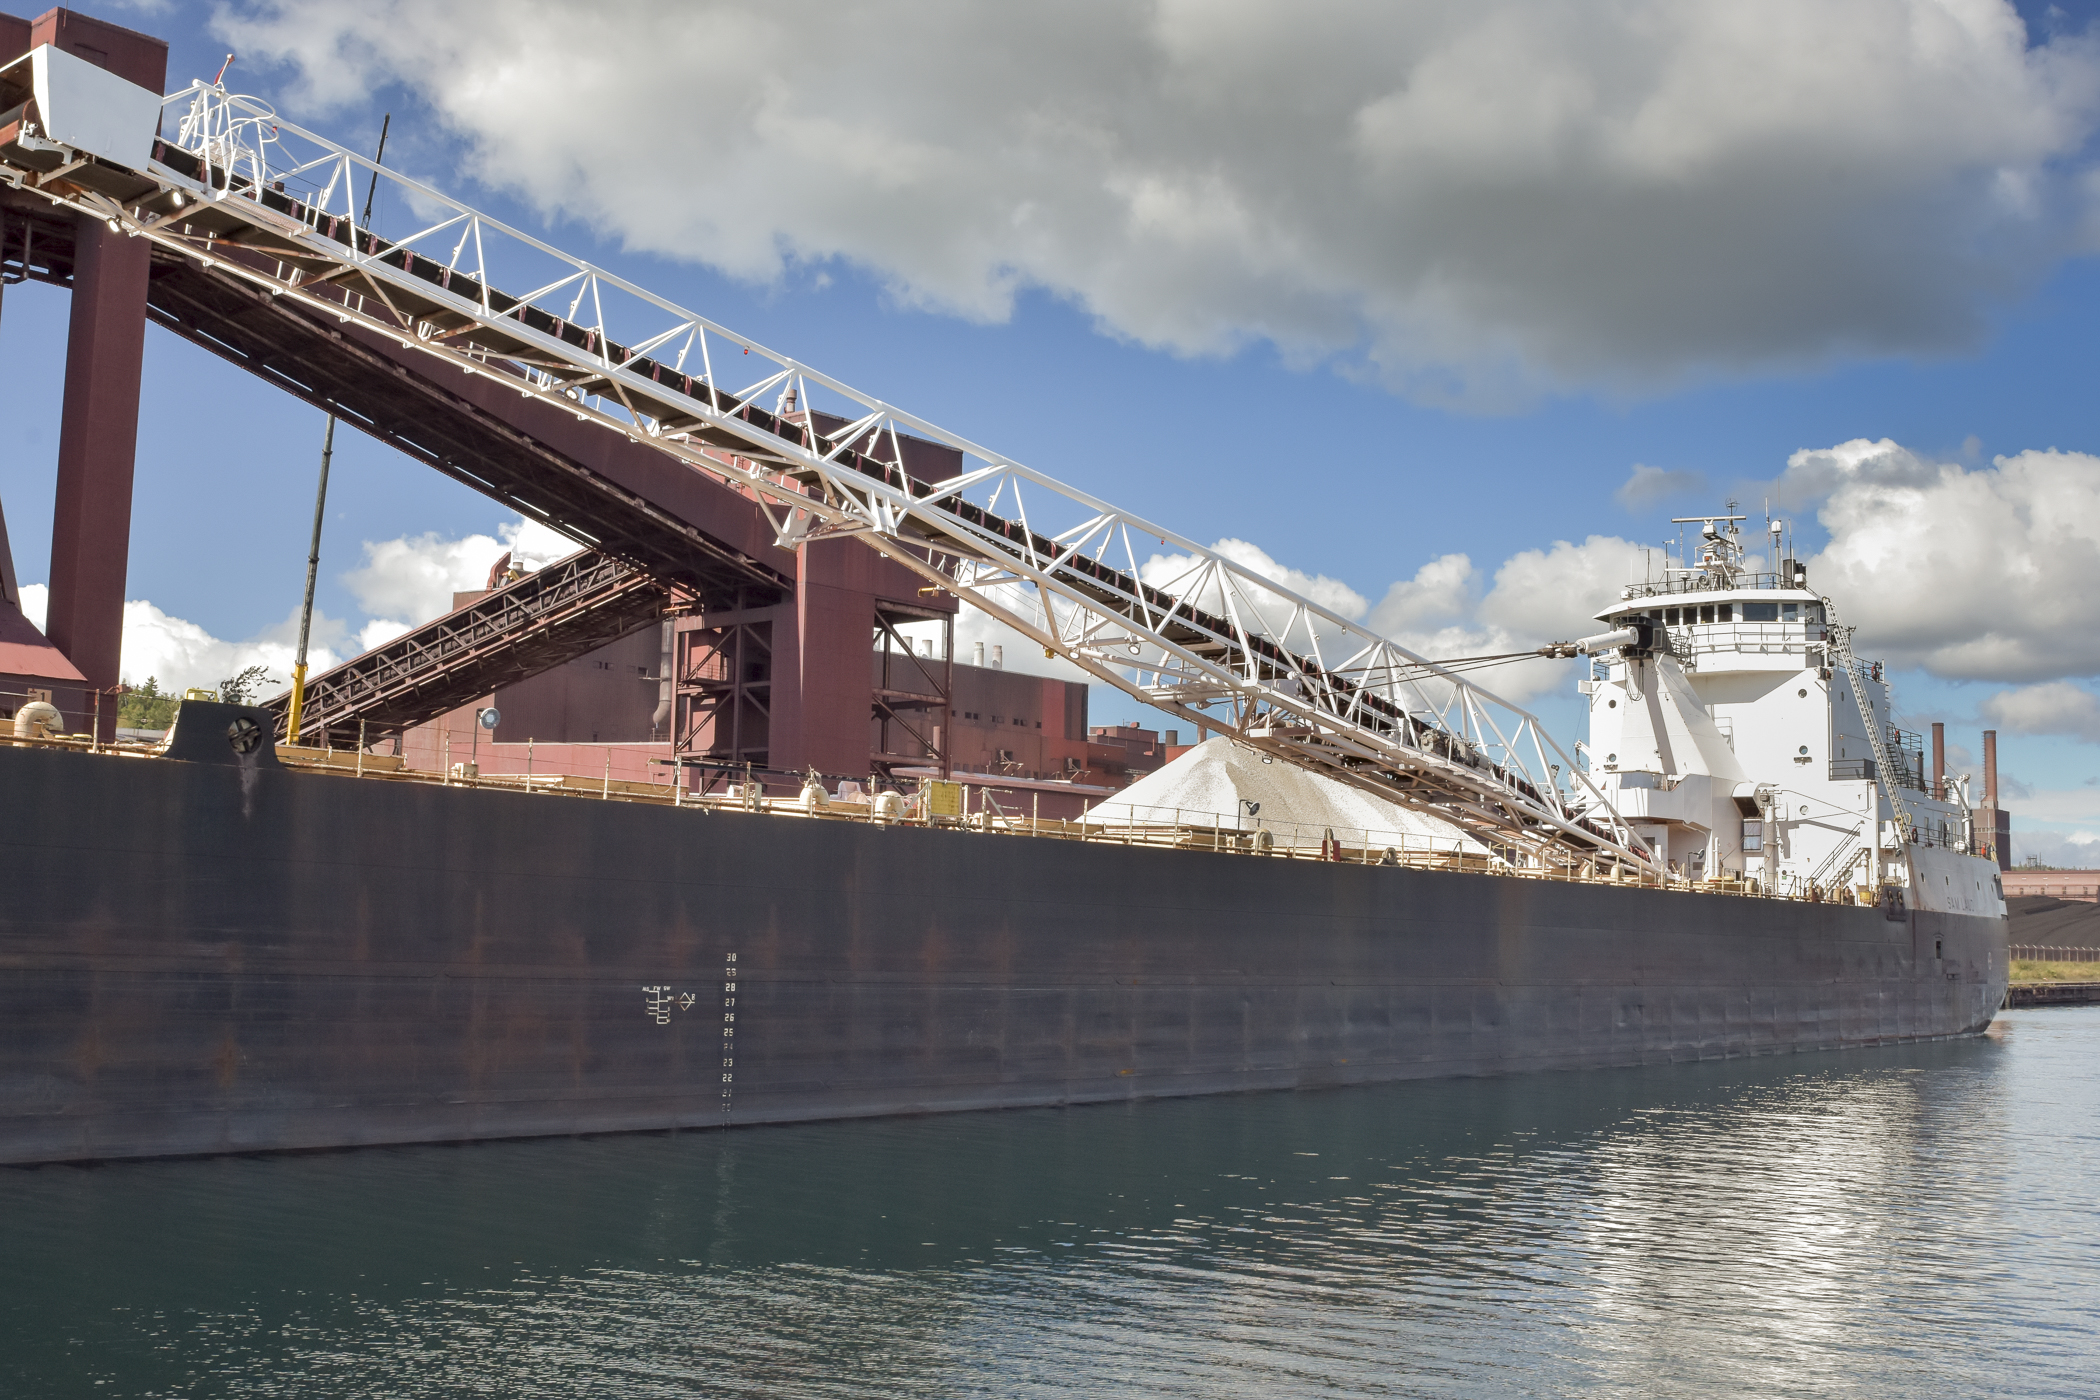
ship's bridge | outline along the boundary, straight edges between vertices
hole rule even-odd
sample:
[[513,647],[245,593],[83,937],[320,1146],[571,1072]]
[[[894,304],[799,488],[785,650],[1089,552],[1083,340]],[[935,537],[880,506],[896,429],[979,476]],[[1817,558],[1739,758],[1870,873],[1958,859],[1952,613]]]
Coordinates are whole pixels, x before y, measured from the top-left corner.
[[1765,572],[1752,568],[1739,524],[1745,517],[1731,514],[1673,521],[1701,526],[1697,542],[1664,559],[1663,577],[1626,585],[1620,602],[1593,615],[1616,629],[1643,622],[1654,628],[1659,648],[1673,655],[1688,668],[1708,671],[1794,669],[1803,666],[1806,652],[1827,641],[1827,619],[1821,597],[1807,586],[1807,567],[1783,548],[1783,535],[1775,522],[1770,543],[1778,567]]
[[1595,615],[1614,629],[1645,621],[1655,629],[1658,647],[1676,657],[1689,671],[1791,670],[1805,665],[1808,651],[1822,648],[1827,639],[1827,620],[1821,598],[1804,588],[1756,589],[1739,587],[1721,591],[1701,591],[1695,594],[1661,593],[1629,599]]

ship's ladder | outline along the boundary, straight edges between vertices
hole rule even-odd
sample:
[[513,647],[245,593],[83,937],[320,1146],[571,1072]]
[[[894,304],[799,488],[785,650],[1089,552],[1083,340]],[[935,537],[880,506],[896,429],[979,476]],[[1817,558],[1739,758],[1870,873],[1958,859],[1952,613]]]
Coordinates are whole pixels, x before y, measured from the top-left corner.
[[[1651,865],[1653,859],[1606,798],[1530,713],[1291,589],[1286,583],[871,396],[281,119],[267,105],[201,81],[163,100],[162,130],[143,169],[42,142],[35,161],[0,167],[8,181],[331,317],[493,379],[687,463],[762,505],[783,547],[854,536],[1101,680],[1178,717],[1451,823],[1504,854],[1523,853],[1543,867]],[[357,226],[353,193],[374,179],[420,226],[389,240]],[[755,377],[732,393],[721,386],[743,366]],[[925,479],[932,456],[946,475]]]
[[1908,801],[1900,797],[1891,775],[1897,771],[1885,728],[1875,714],[1868,690],[1866,669],[1854,654],[1851,644],[1854,629],[1841,623],[1834,602],[1827,596],[1820,599],[1826,615],[1827,652],[1836,671],[1847,679],[1873,753],[1877,788],[1889,805],[1903,845],[1907,847],[1913,839],[1915,819]]

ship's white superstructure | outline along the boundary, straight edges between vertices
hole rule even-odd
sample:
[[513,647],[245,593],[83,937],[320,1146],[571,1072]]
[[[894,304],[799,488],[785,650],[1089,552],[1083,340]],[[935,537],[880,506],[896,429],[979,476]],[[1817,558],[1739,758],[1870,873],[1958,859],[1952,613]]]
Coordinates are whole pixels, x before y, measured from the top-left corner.
[[1992,834],[1973,830],[1966,775],[1936,786],[1926,771],[1920,736],[1896,728],[1881,664],[1854,659],[1834,602],[1809,588],[1805,565],[1783,554],[1781,529],[1772,526],[1770,567],[1760,569],[1745,547],[1738,514],[1681,520],[1700,529],[1697,546],[1665,561],[1662,580],[1629,584],[1619,602],[1595,615],[1607,625],[1633,633],[1635,642],[1594,658],[1585,690],[1590,713],[1589,768],[1606,796],[1673,873],[1691,880],[1741,880],[1775,892],[1862,901],[1888,900],[1891,886],[1916,908],[1997,915],[2004,911],[1997,862],[1983,851]]

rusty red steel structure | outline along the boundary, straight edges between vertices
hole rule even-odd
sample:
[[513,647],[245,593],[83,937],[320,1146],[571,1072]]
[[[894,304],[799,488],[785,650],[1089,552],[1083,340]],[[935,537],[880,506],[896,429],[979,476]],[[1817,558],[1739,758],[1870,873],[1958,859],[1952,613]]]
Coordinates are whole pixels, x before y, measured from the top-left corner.
[[[865,773],[873,699],[865,672],[867,643],[883,615],[953,617],[954,599],[921,596],[921,580],[841,540],[782,550],[757,503],[545,404],[504,391],[492,381],[444,375],[427,357],[144,241],[111,232],[104,223],[0,185],[0,272],[74,290],[52,585],[52,647],[0,599],[0,673],[27,657],[37,668],[15,681],[60,690],[68,717],[90,709],[69,658],[76,652],[93,664],[92,685],[117,688],[142,338],[148,321],[345,421],[417,461],[648,574],[659,600],[675,592],[691,606],[681,632],[704,626],[710,610],[760,610],[778,657],[770,700],[771,766]],[[50,41],[157,92],[164,83],[164,42],[57,9],[32,23],[0,17],[0,60]],[[482,693],[517,677],[526,658],[551,666],[602,640],[603,611],[537,619],[531,647],[442,648],[450,665],[441,690]],[[111,245],[145,269],[121,287],[103,275]],[[367,717],[387,727],[406,711],[389,699]],[[338,707],[329,714],[336,736],[354,729],[356,714]],[[399,666],[392,646],[364,668],[371,674]],[[345,685],[340,691],[375,698],[379,689]],[[113,732],[115,704],[105,705],[105,739]]]
[[[143,355],[149,248],[88,216],[54,217],[62,237],[45,240],[47,252],[68,243],[66,272],[73,289],[65,368],[45,635],[78,674],[82,692],[113,695],[120,682],[122,623]],[[0,52],[11,56],[45,44],[94,63],[141,87],[158,90],[166,84],[167,44],[162,40],[61,8],[28,22],[0,15]],[[103,739],[114,737],[116,706],[99,706]],[[21,236],[33,239],[34,224],[24,221]],[[64,683],[69,678],[45,674],[31,678]]]
[[[399,733],[627,635],[659,619],[668,602],[665,590],[646,572],[594,550],[583,551],[526,574],[426,624],[317,675],[308,682],[301,741],[308,746],[348,746],[355,740]],[[280,741],[286,736],[289,695],[270,701]]]
[[[848,537],[994,616],[1101,679],[1200,724],[1209,705],[1226,706],[1226,730],[1287,760],[1440,815],[1524,860],[1648,862],[1621,818],[1526,711],[1222,555],[877,400],[279,119],[267,106],[204,82],[165,100],[79,72],[66,79],[114,109],[144,97],[180,131],[144,144],[144,128],[69,144],[58,129],[0,131],[12,183],[87,212],[217,277],[355,329],[542,405],[647,449],[757,506],[779,547],[797,551]],[[391,242],[334,210],[365,170],[438,208],[438,222]],[[552,262],[556,280],[518,297],[495,289],[491,272],[522,257]],[[744,390],[726,391],[711,360],[737,346],[774,372]],[[1161,586],[1139,566],[1131,536],[1143,534],[1187,554]],[[964,470],[928,481],[907,442],[966,458]],[[605,307],[619,300],[644,323],[640,337],[615,338]],[[838,684],[837,664],[799,676],[803,697]],[[64,65],[38,51],[37,81],[56,94]],[[865,737],[866,679],[856,675],[839,689],[860,712]],[[819,392],[845,410],[831,432],[817,418]],[[839,639],[865,656],[869,617]],[[1557,791],[1563,771],[1581,800]],[[542,517],[573,527],[566,511]],[[757,398],[780,391],[770,412]]]

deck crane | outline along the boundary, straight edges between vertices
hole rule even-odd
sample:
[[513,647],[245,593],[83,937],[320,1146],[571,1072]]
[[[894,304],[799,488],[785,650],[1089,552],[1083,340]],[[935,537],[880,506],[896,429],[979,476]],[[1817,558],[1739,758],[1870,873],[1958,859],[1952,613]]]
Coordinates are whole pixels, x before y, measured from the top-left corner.
[[[1648,849],[1532,714],[1232,559],[861,391],[280,118],[267,104],[201,81],[155,102],[140,130],[116,140],[103,134],[127,98],[114,91],[83,136],[28,121],[0,142],[0,173],[11,183],[256,286],[571,411],[580,419],[668,454],[759,503],[784,546],[855,537],[1124,693],[1280,758],[1452,823],[1519,866],[1652,871]],[[374,177],[420,225],[387,238],[357,224],[353,188]],[[934,481],[906,469],[912,438],[961,452],[963,470]],[[130,86],[98,70],[67,81]],[[732,392],[727,376],[756,376]]]

